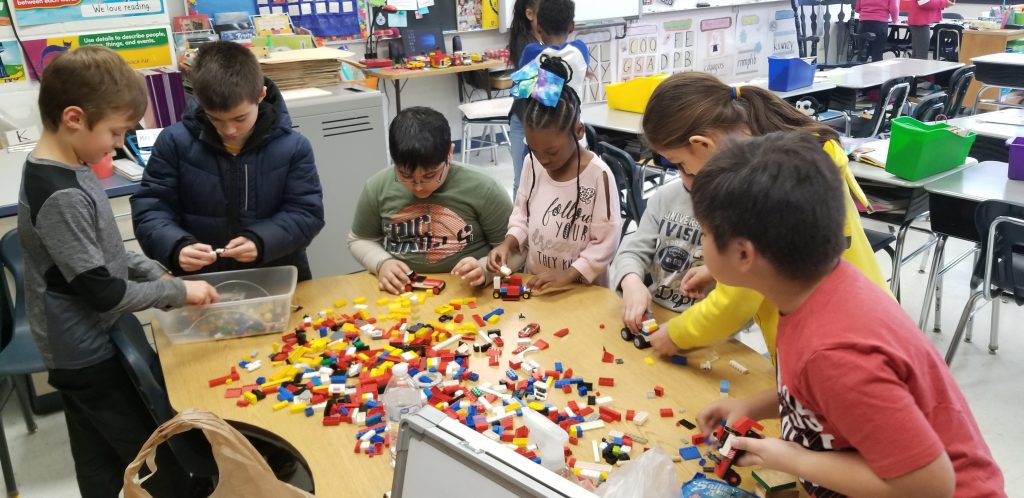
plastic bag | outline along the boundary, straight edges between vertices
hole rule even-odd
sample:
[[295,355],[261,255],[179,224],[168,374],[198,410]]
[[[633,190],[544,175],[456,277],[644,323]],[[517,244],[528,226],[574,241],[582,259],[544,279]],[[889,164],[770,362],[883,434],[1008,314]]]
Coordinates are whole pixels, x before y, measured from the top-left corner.
[[703,473],[697,473],[693,478],[682,486],[682,498],[757,498],[755,495],[739,488],[734,487],[724,482],[706,478]]
[[617,469],[604,484],[597,489],[596,495],[606,498],[679,498],[679,480],[672,461],[670,457],[660,449],[655,448],[642,453],[639,457]]
[[277,480],[270,468],[250,442],[240,433],[211,412],[195,409],[186,409],[160,426],[143,446],[135,460],[127,467],[124,477],[124,498],[151,498],[150,494],[142,488],[138,474],[144,462],[154,473],[159,472],[154,460],[156,448],[172,436],[191,429],[201,429],[209,441],[219,475],[217,487],[209,498],[244,496],[248,498],[314,498],[310,494]]

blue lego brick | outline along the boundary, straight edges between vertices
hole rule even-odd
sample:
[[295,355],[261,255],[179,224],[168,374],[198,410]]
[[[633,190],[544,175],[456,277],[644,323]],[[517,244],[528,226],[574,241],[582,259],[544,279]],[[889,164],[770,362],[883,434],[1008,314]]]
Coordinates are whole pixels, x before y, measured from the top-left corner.
[[720,392],[723,393],[728,393],[730,388],[730,384],[728,380],[724,379],[720,381]]
[[679,448],[679,454],[684,460],[688,461],[698,459],[700,458],[700,449],[694,446],[688,446],[690,447]]
[[671,361],[673,364],[682,365],[687,365],[688,361],[687,357],[680,355],[676,354],[678,355],[672,355],[671,357]]

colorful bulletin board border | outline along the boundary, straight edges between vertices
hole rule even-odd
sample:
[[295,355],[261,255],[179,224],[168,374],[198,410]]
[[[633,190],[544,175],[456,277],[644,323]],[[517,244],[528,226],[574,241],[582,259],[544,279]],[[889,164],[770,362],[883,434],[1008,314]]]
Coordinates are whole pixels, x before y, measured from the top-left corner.
[[290,16],[293,26],[306,29],[316,37],[328,41],[342,41],[366,38],[369,34],[368,12],[366,0],[185,0],[189,15],[205,14],[211,17],[220,12],[246,12],[250,15],[286,13]]
[[18,82],[27,80],[27,75],[20,47],[16,40],[0,40],[0,84],[5,84]]
[[31,26],[67,22],[162,14],[164,10],[163,0],[8,0],[11,4],[13,12],[19,26]]
[[168,28],[160,28],[148,28],[54,37],[23,41],[25,56],[32,62],[29,73],[33,80],[38,78],[34,71],[41,71],[50,60],[60,53],[86,45],[98,45],[105,46],[119,53],[133,68],[140,69],[172,65],[172,54]]

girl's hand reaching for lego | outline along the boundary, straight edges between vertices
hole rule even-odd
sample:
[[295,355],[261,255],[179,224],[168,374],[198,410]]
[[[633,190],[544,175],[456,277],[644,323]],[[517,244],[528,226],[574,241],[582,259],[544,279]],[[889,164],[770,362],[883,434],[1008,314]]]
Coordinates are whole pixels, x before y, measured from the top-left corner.
[[652,333],[647,337],[652,346],[660,353],[667,356],[670,356],[678,353],[679,349],[668,334],[667,327],[663,325],[656,331]]
[[706,296],[705,289],[712,285],[715,281],[709,270],[705,265],[690,268],[681,280],[680,290],[683,295],[692,299],[702,299]]
[[464,281],[473,286],[478,286],[483,284],[485,279],[485,273],[483,267],[477,259],[472,257],[465,257],[456,264],[451,273],[458,276]]
[[487,270],[493,273],[500,273],[500,269],[508,263],[509,255],[519,249],[518,240],[508,235],[505,240],[493,249],[488,255]]
[[623,322],[626,327],[635,334],[639,333],[640,327],[644,319],[645,312],[649,309],[651,301],[651,295],[640,276],[634,273],[630,273],[621,280],[620,286],[622,290],[622,306]]
[[553,289],[568,286],[578,281],[581,277],[580,273],[574,268],[570,268],[566,270],[549,270],[533,277],[527,282],[526,287],[534,292],[542,292],[548,289]]
[[252,263],[258,258],[258,252],[256,244],[248,238],[240,236],[233,239],[226,245],[220,256],[234,259],[239,262],[244,263]]
[[181,249],[179,253],[178,264],[181,269],[186,272],[192,272],[197,271],[204,267],[212,264],[216,262],[217,256],[212,247],[206,244],[199,243],[195,243],[186,246]]
[[402,293],[409,282],[408,274],[411,272],[410,268],[402,261],[395,259],[389,259],[380,265],[378,272],[379,289],[395,295]]
[[207,282],[199,280],[185,280],[184,283],[186,291],[186,303],[192,305],[205,305],[217,303],[219,300],[219,295],[216,289]]

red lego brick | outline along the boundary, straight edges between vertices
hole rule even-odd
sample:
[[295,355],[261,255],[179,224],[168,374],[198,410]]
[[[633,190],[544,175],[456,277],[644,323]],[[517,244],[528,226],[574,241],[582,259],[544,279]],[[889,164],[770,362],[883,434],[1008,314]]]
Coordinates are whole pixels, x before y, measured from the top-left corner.
[[569,330],[568,328],[564,328],[554,332],[554,334],[553,335],[557,337],[564,337],[569,334]]
[[665,391],[663,386],[655,386],[654,388],[654,392],[657,397],[661,397],[663,396]]
[[626,420],[629,421],[633,421],[633,420],[635,416],[635,410],[629,409],[627,409],[626,414]]
[[695,446],[702,444],[704,444],[705,440],[705,436],[702,434],[694,434],[691,438],[691,443]]
[[539,339],[533,343],[533,346],[537,347],[538,349],[543,350],[547,349],[549,346],[547,342],[541,339]]
[[454,322],[457,323],[462,323],[464,316],[463,314],[457,314],[454,318]]
[[614,378],[600,377],[598,380],[598,384],[601,386],[607,386],[609,387],[614,386]]
[[224,385],[231,376],[227,375],[225,376],[219,377],[212,379],[208,380],[209,387],[214,387]]
[[609,353],[606,349],[603,348],[602,362],[607,363],[613,363],[615,358],[613,354]]
[[573,445],[578,445],[578,438],[575,436],[570,436],[569,439],[569,443]]
[[228,388],[225,392],[225,398],[237,398],[243,394],[243,388],[239,387],[237,388]]
[[477,325],[482,328],[485,328],[487,325],[486,321],[484,321],[480,315],[474,313],[473,318]]
[[247,399],[243,398],[238,398],[236,401],[236,406],[241,407],[245,407],[249,405],[249,401]]
[[500,363],[500,357],[498,356],[490,356],[489,361],[489,366],[498,366]]
[[675,411],[671,408],[661,408],[659,411],[661,417],[673,417]]

